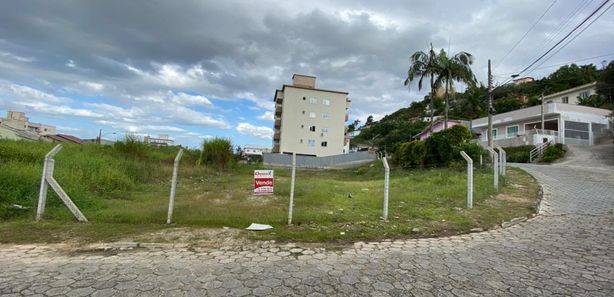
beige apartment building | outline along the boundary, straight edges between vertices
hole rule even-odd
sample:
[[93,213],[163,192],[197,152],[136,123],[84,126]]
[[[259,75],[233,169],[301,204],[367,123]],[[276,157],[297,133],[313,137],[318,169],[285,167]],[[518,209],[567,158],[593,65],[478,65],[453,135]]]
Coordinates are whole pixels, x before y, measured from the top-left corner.
[[31,132],[36,134],[40,136],[49,135],[53,135],[57,134],[55,126],[47,125],[36,123],[29,122],[28,118],[24,112],[8,111],[6,118],[0,118],[0,125],[8,126],[14,129]]
[[346,92],[327,90],[316,88],[316,77],[304,75],[294,74],[292,85],[284,85],[281,90],[276,90],[274,98],[275,103],[275,116],[273,146],[273,153],[306,155],[320,157],[349,153],[349,141],[345,124],[348,119],[348,112],[350,101]]

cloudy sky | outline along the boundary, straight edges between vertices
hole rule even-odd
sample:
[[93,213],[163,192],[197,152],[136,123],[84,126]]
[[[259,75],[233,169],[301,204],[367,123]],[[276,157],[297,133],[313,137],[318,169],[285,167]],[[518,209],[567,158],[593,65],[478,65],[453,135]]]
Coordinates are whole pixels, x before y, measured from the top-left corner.
[[[423,97],[426,91],[403,87],[409,55],[418,50],[426,50],[429,43],[452,52],[468,51],[476,58],[473,68],[479,81],[486,83],[486,61],[492,58],[496,83],[505,82],[509,76],[527,66],[599,6],[603,0],[564,1],[529,1],[525,0],[503,1],[344,1],[232,1],[0,1],[0,112],[11,110],[25,111],[32,121],[56,125],[61,132],[93,139],[101,128],[107,139],[126,133],[149,135],[168,134],[180,144],[195,146],[206,136],[230,137],[235,144],[271,144],[274,89],[291,82],[292,73],[316,75],[318,87],[349,92],[352,103],[350,120],[364,120],[370,114],[378,118]],[[567,62],[592,63],[601,68],[601,61],[614,59],[614,10],[608,10],[577,38],[534,70],[523,74],[540,78]]]

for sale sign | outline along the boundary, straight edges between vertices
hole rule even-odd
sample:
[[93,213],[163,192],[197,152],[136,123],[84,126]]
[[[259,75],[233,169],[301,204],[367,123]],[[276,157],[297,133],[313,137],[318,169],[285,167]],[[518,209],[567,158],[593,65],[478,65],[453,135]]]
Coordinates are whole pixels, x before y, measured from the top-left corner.
[[274,175],[273,170],[254,170],[254,194],[259,195],[272,195],[274,192]]

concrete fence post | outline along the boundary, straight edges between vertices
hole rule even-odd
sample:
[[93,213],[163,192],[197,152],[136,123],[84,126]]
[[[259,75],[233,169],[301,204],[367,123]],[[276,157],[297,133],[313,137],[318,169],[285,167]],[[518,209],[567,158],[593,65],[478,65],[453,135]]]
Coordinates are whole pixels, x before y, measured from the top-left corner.
[[473,160],[463,151],[459,152],[463,158],[467,161],[467,208],[470,209],[473,207]]
[[40,221],[41,220],[45,210],[48,187],[50,186],[73,214],[77,219],[78,221],[87,222],[88,220],[65,192],[54,178],[53,175],[55,162],[53,158],[62,148],[62,144],[58,144],[50,151],[45,156],[41,181],[37,210],[36,221]]
[[174,202],[175,198],[176,188],[178,169],[179,163],[182,157],[183,153],[183,149],[180,149],[174,160],[174,163],[172,175],[171,188],[169,200],[169,204],[167,216],[167,224],[171,224],[174,206]]
[[487,149],[491,154],[493,165],[492,163],[493,168],[494,180],[494,187],[497,192],[498,192],[499,188],[498,182],[499,164],[498,155],[494,150],[492,147],[487,147]]
[[483,157],[481,153],[479,157],[480,167],[484,166],[483,165]]
[[296,153],[293,153],[292,158],[292,167],[291,180],[290,199],[289,204],[288,221],[288,225],[292,225],[292,220],[294,201],[294,192],[295,186],[296,166]]
[[388,220],[389,190],[389,181],[390,169],[386,157],[383,157],[382,159],[385,170],[384,189],[384,195],[383,216],[383,220],[386,221]]
[[506,153],[504,149],[499,146],[496,147],[499,152],[499,172],[501,176],[505,177],[506,173]]

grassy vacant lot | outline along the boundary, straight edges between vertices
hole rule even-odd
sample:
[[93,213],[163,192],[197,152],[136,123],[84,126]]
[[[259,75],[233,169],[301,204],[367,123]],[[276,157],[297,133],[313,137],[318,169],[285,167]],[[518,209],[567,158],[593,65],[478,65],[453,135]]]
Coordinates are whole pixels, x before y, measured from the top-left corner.
[[[275,196],[255,196],[251,194],[253,170],[262,166],[235,165],[228,171],[220,174],[196,164],[197,152],[187,152],[181,165],[172,227],[201,228],[244,228],[253,222],[273,225],[273,230],[261,232],[239,232],[237,236],[261,239],[312,241],[344,241],[386,238],[435,236],[461,233],[477,227],[488,229],[505,220],[530,214],[537,194],[537,185],[529,175],[517,169],[509,169],[506,185],[496,197],[492,188],[492,175],[488,169],[476,169],[475,175],[474,209],[466,210],[466,176],[464,167],[408,171],[392,168],[391,175],[389,222],[381,222],[383,199],[383,168],[379,162],[352,169],[319,171],[313,170],[298,170],[295,194],[294,226],[286,227],[290,185],[290,169],[275,169]],[[145,148],[138,154],[129,149],[107,146],[68,146],[56,156],[56,178],[91,222],[83,224],[77,222],[54,194],[50,193],[44,221],[36,223],[34,219],[43,156],[53,145],[0,141],[0,242],[53,242],[64,241],[87,242],[125,239],[170,228],[165,224],[172,162],[176,149],[157,149]],[[12,204],[28,206],[27,210],[13,209]],[[138,240],[165,240],[154,237],[145,239]]]

